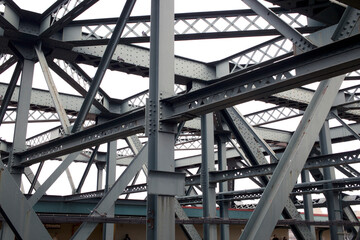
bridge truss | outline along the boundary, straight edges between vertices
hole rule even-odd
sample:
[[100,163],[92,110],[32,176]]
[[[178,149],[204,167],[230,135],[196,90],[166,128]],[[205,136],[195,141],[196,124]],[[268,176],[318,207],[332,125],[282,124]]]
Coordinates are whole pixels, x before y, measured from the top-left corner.
[[[201,12],[175,13],[173,0],[151,0],[151,15],[139,16],[132,14],[136,0],[125,0],[117,18],[77,20],[79,16],[103,1],[95,0],[58,0],[42,13],[26,11],[13,0],[1,0],[0,5],[0,72],[4,77],[0,85],[1,106],[0,111],[1,136],[0,153],[0,211],[3,220],[1,239],[51,239],[34,207],[63,173],[67,174],[72,193],[63,197],[65,202],[79,202],[90,199],[98,200],[96,206],[85,216],[78,218],[82,223],[71,239],[86,239],[99,223],[103,223],[104,239],[113,239],[114,232],[113,223],[124,221],[115,217],[114,203],[120,198],[130,201],[140,196],[147,201],[147,218],[133,221],[146,224],[148,239],[175,239],[175,224],[181,224],[189,239],[217,239],[217,223],[222,239],[229,239],[229,224],[246,224],[239,239],[269,239],[277,224],[288,224],[297,239],[315,239],[313,208],[327,208],[331,239],[343,239],[346,232],[356,239],[360,238],[359,223],[354,213],[360,182],[360,171],[356,164],[360,162],[358,146],[360,128],[359,93],[360,67],[359,4],[352,0],[327,1],[243,0],[244,8]],[[174,54],[174,44],[183,41],[194,42],[194,47],[211,39],[239,39],[258,39],[259,44],[248,44],[244,50],[211,62],[204,62]],[[102,84],[103,80],[111,83],[112,88],[132,89],[135,85],[128,79],[132,75],[142,79],[149,88],[126,98],[109,93]],[[251,217],[245,221],[229,219],[229,208],[254,209]],[[189,220],[181,206],[201,206],[204,218]],[[39,66],[46,83],[42,89],[33,87],[35,66]],[[59,92],[59,79],[71,88],[71,92]],[[109,78],[109,71],[123,73],[119,79]],[[91,168],[97,172],[96,182],[88,179]],[[203,223],[203,233],[197,232],[192,223]],[[27,134],[34,124],[41,126],[36,134]],[[45,163],[58,162],[56,169],[48,170]],[[306,220],[301,218],[298,208],[304,209]],[[346,146],[346,150],[333,152],[333,148]],[[48,176],[43,182],[38,179],[45,171]],[[69,171],[74,164],[87,166]],[[5,139],[5,133],[13,130],[10,139]],[[84,187],[89,181],[93,185],[88,190]],[[218,206],[221,218],[215,215]]]

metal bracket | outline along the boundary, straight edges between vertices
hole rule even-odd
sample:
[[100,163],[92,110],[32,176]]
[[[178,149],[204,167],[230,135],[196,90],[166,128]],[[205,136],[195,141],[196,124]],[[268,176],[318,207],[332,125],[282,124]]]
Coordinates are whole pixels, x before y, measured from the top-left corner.
[[180,196],[184,195],[185,183],[185,173],[168,172],[164,171],[158,171],[150,170],[148,174],[148,192],[149,194],[153,194],[167,196]]

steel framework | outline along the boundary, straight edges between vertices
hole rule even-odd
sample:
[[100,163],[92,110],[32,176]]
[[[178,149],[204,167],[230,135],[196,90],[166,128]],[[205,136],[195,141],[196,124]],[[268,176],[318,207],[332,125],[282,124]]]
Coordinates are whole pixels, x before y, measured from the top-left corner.
[[[0,104],[0,212],[2,221],[0,239],[52,239],[42,221],[57,223],[73,221],[82,223],[70,239],[87,239],[98,224],[103,223],[103,239],[114,239],[114,223],[137,223],[146,224],[146,239],[175,239],[175,224],[180,224],[188,239],[230,239],[229,223],[246,225],[238,239],[269,239],[277,224],[289,226],[297,239],[316,239],[314,225],[325,225],[330,229],[331,239],[360,239],[359,223],[355,214],[360,186],[359,154],[360,113],[359,109],[360,51],[360,8],[356,0],[274,1],[242,0],[243,9],[176,13],[173,0],[149,0],[152,9],[147,17],[133,14],[136,0],[124,0],[118,18],[76,20],[89,8],[96,8],[99,0],[57,0],[42,13],[26,11],[14,0],[0,0]],[[75,217],[38,215],[35,206],[65,171],[72,194],[58,193],[63,196],[61,201],[81,203],[85,200],[99,200],[86,216]],[[246,44],[244,50],[211,62],[204,62],[173,54],[176,43],[182,40],[197,44],[218,38],[216,48],[222,48],[223,39],[236,39],[240,42],[258,38],[259,44]],[[112,88],[134,88],[130,80],[123,84],[105,74],[111,71],[130,75],[119,75],[125,79],[133,75],[149,88],[126,98],[111,94],[102,82],[110,80]],[[146,200],[146,218],[116,218],[115,204],[120,198],[129,201],[141,198]],[[230,219],[229,208],[254,210],[249,219]],[[202,218],[189,218],[183,209],[184,205],[202,207]],[[314,222],[314,208],[327,208],[329,222]],[[38,74],[46,80],[41,90],[33,86]],[[41,125],[34,135],[27,134],[34,124]],[[58,162],[54,170],[45,170],[49,162]],[[65,84],[69,85],[72,92],[57,91]],[[97,172],[96,182],[90,180],[91,169]],[[203,224],[203,233],[196,230],[195,223]],[[305,220],[300,216],[299,207],[305,210]],[[71,170],[74,165],[86,167]],[[240,183],[243,178],[250,187]],[[34,70],[38,63],[42,70]]]

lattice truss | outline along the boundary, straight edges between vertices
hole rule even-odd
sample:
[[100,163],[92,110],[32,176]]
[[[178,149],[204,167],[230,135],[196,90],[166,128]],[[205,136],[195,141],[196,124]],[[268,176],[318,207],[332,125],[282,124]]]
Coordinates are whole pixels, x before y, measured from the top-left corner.
[[[249,15],[247,16],[240,15],[230,16],[206,17],[189,18],[191,17],[183,18],[177,18],[174,23],[175,35],[210,33],[233,32],[244,31],[263,30],[274,29],[274,27],[269,24],[261,17],[257,15]],[[95,25],[82,25],[83,40],[102,39],[110,38],[116,24],[100,24]],[[125,28],[124,32],[122,35],[123,38],[140,37],[146,37],[150,36],[150,20],[146,21],[139,21],[128,23]],[[278,16],[285,21],[291,26],[295,28],[300,28],[306,26],[305,16],[297,13],[283,13]]]
[[66,1],[62,1],[62,3],[55,9],[51,12],[51,25],[52,25],[57,21],[60,19],[61,19],[66,15],[70,13],[74,8],[84,1],[85,0],[64,0]]
[[[64,196],[64,202],[76,204],[88,199],[101,199],[95,209],[89,209],[88,216],[98,219],[115,214],[107,208],[118,199],[139,199],[145,202],[150,198],[146,191],[152,191],[149,181],[154,178],[154,164],[149,164],[154,131],[158,131],[158,137],[169,133],[176,159],[173,164],[175,173],[184,173],[185,185],[181,196],[176,196],[176,202],[183,206],[199,206],[215,210],[218,205],[223,212],[230,207],[242,209],[265,209],[262,201],[277,202],[272,199],[265,199],[269,191],[266,186],[274,183],[285,184],[279,172],[285,158],[296,159],[287,165],[302,161],[304,169],[312,175],[311,181],[303,175],[301,181],[292,176],[288,176],[289,185],[294,178],[294,186],[287,192],[291,199],[281,209],[289,213],[283,218],[299,220],[297,207],[310,212],[309,203],[315,208],[323,208],[337,197],[342,202],[327,211],[344,212],[330,221],[351,221],[353,225],[359,224],[347,207],[359,205],[360,175],[357,165],[360,161],[359,152],[355,146],[336,154],[325,150],[320,142],[326,141],[330,145],[360,139],[359,83],[360,73],[358,67],[360,52],[358,32],[360,10],[348,7],[346,11],[334,3],[306,7],[314,11],[304,11],[295,4],[284,7],[286,1],[277,1],[282,8],[273,8],[274,13],[261,14],[254,0],[249,9],[175,14],[174,29],[175,40],[198,40],[237,37],[266,37],[266,41],[213,62],[206,63],[175,55],[174,79],[174,94],[160,92],[156,105],[149,89],[125,98],[110,97],[101,83],[106,71],[131,73],[127,69],[138,69],[145,81],[149,81],[151,50],[133,43],[149,42],[154,36],[149,16],[130,16],[132,0],[127,0],[121,16],[127,15],[120,30],[115,18],[104,19],[74,20],[97,1],[93,0],[70,0],[58,1],[42,14],[38,14],[35,22],[29,20],[30,12],[25,17],[14,1],[0,1],[0,73],[12,74],[6,82],[0,84],[1,127],[14,126],[13,142],[0,140],[1,167],[0,184],[6,181],[10,199],[0,199],[0,211],[13,226],[20,226],[16,217],[17,210],[6,207],[13,195],[20,196],[16,203],[27,208],[35,230],[40,233],[43,229],[32,207],[36,204],[60,175],[66,171],[72,194]],[[31,89],[26,83],[30,65],[39,62],[49,91]],[[288,130],[286,125],[295,119],[307,119],[308,125],[297,124],[299,129],[303,127],[304,139],[311,143],[310,150],[295,141],[301,135],[296,129]],[[48,122],[57,122],[60,126],[41,129],[37,134],[26,138],[26,133],[20,133],[22,126],[40,122],[45,127]],[[52,78],[54,72],[76,90],[77,95],[58,92]],[[27,180],[23,191],[31,194],[26,197],[22,195],[10,174],[24,174]],[[56,160],[59,165],[43,183],[39,181],[49,160]],[[94,223],[84,223],[74,235],[74,239],[86,239]],[[290,226],[299,239],[311,239],[309,231],[299,226]],[[317,36],[333,29],[332,44],[317,43]],[[325,79],[332,78],[331,82],[338,82],[338,75],[344,75],[345,84],[339,90],[330,83],[324,88]],[[321,16],[319,8],[325,6],[338,11],[338,16]],[[96,67],[95,76],[91,78],[80,64]],[[186,236],[199,240],[199,233],[186,227]],[[236,105],[251,102],[255,107],[242,116],[243,105]],[[27,233],[17,227],[12,227],[18,237],[27,239]],[[322,80],[323,91],[319,94],[311,84]],[[328,178],[322,169],[332,168],[337,177]],[[188,218],[178,208],[175,213],[181,221]],[[97,182],[90,190],[83,186],[96,178]],[[309,157],[294,155],[297,151],[309,151]],[[315,26],[308,26],[308,17],[320,23]],[[155,73],[160,75],[173,70],[171,66]],[[203,219],[215,220],[215,216],[204,212]],[[116,170],[121,172],[117,180],[110,179]],[[170,151],[162,146],[158,146],[162,154]],[[122,82],[121,87],[129,87],[131,81]],[[272,103],[259,109],[256,104]],[[325,121],[323,131],[319,138],[318,132]],[[96,170],[97,176],[90,176],[90,170]],[[359,235],[359,230],[355,228],[349,232]],[[152,117],[159,113],[158,124]],[[329,198],[328,191],[339,195]],[[81,179],[73,182],[72,174]],[[319,95],[327,96],[321,102]],[[312,125],[321,118],[321,124]],[[106,184],[102,183],[104,171]],[[276,224],[275,216],[270,222]],[[299,48],[306,52],[300,55]],[[218,202],[210,207],[209,202]],[[295,172],[285,168],[284,172]],[[167,181],[174,180],[167,175]],[[210,121],[213,126],[205,125]]]

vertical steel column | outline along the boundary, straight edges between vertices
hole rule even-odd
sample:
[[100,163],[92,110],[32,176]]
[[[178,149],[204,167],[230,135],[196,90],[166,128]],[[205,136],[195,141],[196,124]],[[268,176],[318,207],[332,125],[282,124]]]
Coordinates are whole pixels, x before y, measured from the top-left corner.
[[[203,195],[203,218],[212,218],[216,217],[216,201],[215,184],[210,184],[209,177],[209,171],[215,171],[214,148],[214,133],[213,118],[213,114],[208,114],[201,116],[201,128],[202,150],[202,160],[200,178]],[[203,235],[204,239],[213,240],[217,239],[217,229],[215,224],[203,224],[204,231]]]
[[[14,132],[13,145],[12,149],[10,153],[8,167],[19,188],[21,183],[21,177],[23,172],[23,168],[13,168],[12,166],[18,161],[14,153],[17,152],[26,150],[26,136],[28,124],[28,117],[30,106],[31,91],[32,87],[34,66],[34,62],[29,60],[25,59],[21,78],[21,82],[18,102],[17,113]],[[13,234],[8,224],[4,224],[3,235],[3,239],[9,239],[13,238]]]
[[[312,199],[311,194],[304,194],[303,197],[304,205],[305,219],[309,221],[314,221],[313,207],[312,203]],[[309,171],[307,170],[302,170],[301,175],[301,179],[303,183],[310,182],[310,178]],[[315,234],[315,226],[311,225],[310,228],[310,230],[315,239],[316,239]]]
[[103,185],[103,171],[105,167],[105,164],[101,162],[97,162],[99,163],[96,163],[97,171],[97,188],[95,189],[100,190],[101,190]]
[[[227,170],[226,146],[226,139],[228,138],[224,137],[221,136],[217,138],[218,152],[218,163],[219,169],[220,171]],[[220,205],[220,218],[225,219],[229,219],[229,209],[230,205],[228,201],[222,201],[218,204]],[[220,228],[221,230],[221,240],[229,240],[229,224],[221,224]],[[228,181],[219,183],[219,189],[220,193],[229,191],[228,190]]]
[[82,125],[85,120],[88,113],[90,109],[95,96],[99,88],[108,66],[111,60],[113,54],[116,48],[121,35],[126,25],[128,19],[133,8],[135,4],[136,0],[127,0],[127,1],[113,31],[111,38],[105,50],[103,57],[102,57],[90,87],[79,112],[76,121],[75,121],[71,132],[73,133],[77,132],[81,129]]
[[[150,84],[149,91],[148,140],[148,166],[149,172],[155,171],[174,172],[174,140],[176,125],[167,125],[161,122],[163,107],[159,103],[162,98],[174,95],[174,0],[151,0],[151,26],[150,49]],[[173,196],[165,195],[152,194],[148,192],[147,209],[147,240],[168,239],[175,239],[175,217],[174,200]],[[158,181],[151,182],[151,178],[148,178],[148,184],[159,185]]]
[[[116,157],[117,143],[116,141],[112,141],[107,144],[106,173],[106,175],[105,192],[109,191],[115,182],[116,178]],[[104,223],[103,226],[103,239],[105,240],[109,240],[114,238],[114,229],[115,225],[111,223]],[[109,217],[114,217],[115,209],[115,203],[113,203],[110,209],[107,213],[108,218]]]
[[[340,203],[340,196],[339,192],[335,191],[326,191],[324,194],[326,198],[327,205],[328,211],[328,217],[330,221],[342,220],[342,213]],[[324,155],[328,154],[332,154],[332,150],[330,133],[329,124],[328,120],[326,120],[321,130],[319,135],[320,141],[321,154]],[[330,230],[331,240],[344,239],[344,231],[342,226],[338,225],[330,225]],[[332,180],[336,179],[334,167],[328,167],[323,169],[324,180]],[[333,187],[331,183],[327,183],[324,187],[326,189],[332,189]]]

